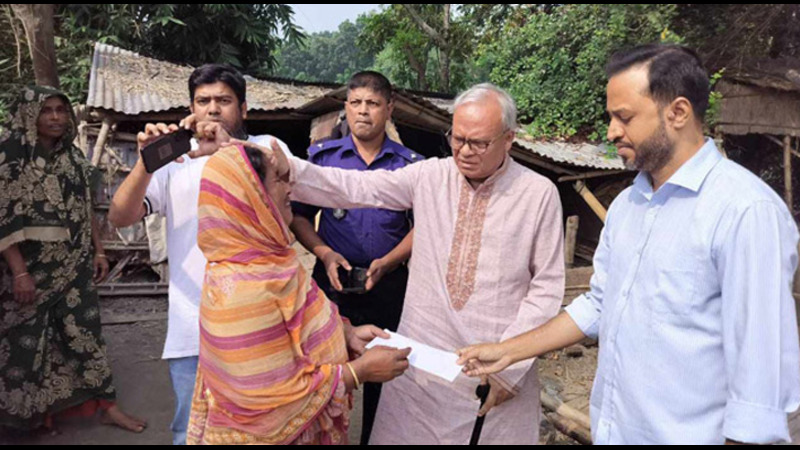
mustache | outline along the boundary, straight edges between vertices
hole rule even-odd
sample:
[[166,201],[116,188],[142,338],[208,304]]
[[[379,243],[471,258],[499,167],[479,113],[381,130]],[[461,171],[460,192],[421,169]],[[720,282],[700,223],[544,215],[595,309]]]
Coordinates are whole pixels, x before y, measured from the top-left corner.
[[628,147],[633,148],[633,146],[631,143],[625,142],[620,139],[616,139],[610,142],[617,147]]

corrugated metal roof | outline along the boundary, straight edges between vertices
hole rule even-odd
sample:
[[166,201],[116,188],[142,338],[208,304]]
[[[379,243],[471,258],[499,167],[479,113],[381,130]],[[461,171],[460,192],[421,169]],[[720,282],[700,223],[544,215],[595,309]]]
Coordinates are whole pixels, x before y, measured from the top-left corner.
[[[621,159],[617,157],[609,158],[605,145],[577,144],[558,142],[536,141],[520,132],[515,141],[518,147],[553,162],[567,164],[577,167],[604,170],[624,170],[625,166]],[[447,117],[452,117],[453,112],[454,100],[434,97],[422,97],[406,92],[400,93],[426,108],[434,110]]]
[[609,158],[605,145],[581,144],[575,144],[559,142],[543,142],[535,141],[519,134],[514,143],[536,155],[558,163],[564,163],[578,167],[605,170],[624,170],[625,166],[620,157]]
[[[113,46],[97,43],[95,49],[91,71],[87,106],[105,109],[130,115],[188,108],[189,103],[187,80],[194,69],[146,57]],[[247,96],[249,110],[256,111],[296,110],[336,90],[325,84],[307,84],[290,80],[260,80],[247,76]],[[624,170],[624,165],[619,158],[608,158],[604,147],[588,144],[574,144],[555,142],[538,142],[520,134],[514,142],[521,148],[547,160],[576,167],[606,170]],[[444,117],[452,117],[453,100],[401,91],[400,94],[426,108],[437,112]]]
[[[609,158],[605,145],[581,144],[575,144],[560,142],[536,141],[520,132],[515,141],[518,147],[537,156],[556,163],[567,164],[575,167],[605,170],[624,170],[625,166],[620,157]],[[428,109],[436,110],[445,117],[452,117],[453,112],[454,99],[446,99],[430,96],[424,97],[405,91],[401,94]]]
[[435,107],[452,115],[454,111],[454,99],[445,99],[433,97],[421,97],[429,104],[435,106]]
[[[188,108],[189,101],[187,80],[194,69],[142,56],[132,52],[108,45],[97,43],[95,49],[91,71],[87,106],[105,109],[130,115],[134,115],[147,112],[157,112],[180,108]],[[330,91],[327,87],[287,82],[266,81],[247,77],[247,96],[248,106],[251,111],[273,111],[285,109],[296,109]]]

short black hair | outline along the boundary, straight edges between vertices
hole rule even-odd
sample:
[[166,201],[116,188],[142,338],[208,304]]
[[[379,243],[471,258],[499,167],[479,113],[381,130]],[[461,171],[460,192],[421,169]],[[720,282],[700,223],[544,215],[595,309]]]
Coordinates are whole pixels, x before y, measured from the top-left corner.
[[189,87],[190,99],[193,104],[196,88],[201,85],[212,84],[218,82],[223,82],[233,90],[237,97],[240,107],[246,100],[246,82],[242,74],[230,65],[222,64],[206,64],[193,71],[189,79]]
[[379,94],[385,98],[387,102],[391,102],[393,98],[393,89],[390,81],[381,73],[373,71],[363,71],[355,74],[351,77],[347,85],[347,91],[350,92],[352,90],[360,88],[368,88]]
[[697,118],[702,123],[708,106],[711,86],[709,80],[708,74],[700,58],[696,52],[684,46],[663,44],[648,44],[617,52],[611,58],[606,68],[608,79],[635,66],[648,65],[649,93],[650,97],[664,106],[679,97],[686,97],[691,104]]

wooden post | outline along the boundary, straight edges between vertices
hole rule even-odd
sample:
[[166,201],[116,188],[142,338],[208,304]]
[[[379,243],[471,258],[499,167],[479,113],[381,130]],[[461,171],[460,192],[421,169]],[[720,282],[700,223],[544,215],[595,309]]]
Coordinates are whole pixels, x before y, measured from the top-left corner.
[[92,155],[91,162],[93,166],[98,166],[100,162],[105,145],[112,127],[112,120],[109,118],[104,118],[103,121],[100,133],[95,144]]
[[545,413],[545,416],[559,432],[576,441],[582,445],[592,445],[592,440],[590,431],[574,422],[555,413]]
[[579,216],[572,216],[567,219],[565,239],[565,259],[566,267],[570,268],[574,267],[576,246],[577,244],[577,237],[579,225]]
[[783,141],[784,145],[784,155],[785,199],[788,207],[791,214],[794,215],[794,207],[792,187],[792,138],[789,136],[785,136]]
[[564,403],[556,397],[550,395],[545,391],[541,389],[540,394],[541,403],[543,407],[571,420],[588,429],[591,427],[591,422],[589,417],[585,414]]
[[577,193],[582,196],[584,200],[600,219],[605,224],[607,214],[607,210],[605,208],[600,202],[588,188],[584,182],[579,181],[575,183],[574,187]]
[[78,133],[79,149],[83,152],[84,156],[88,156],[88,129],[87,131],[88,124],[86,121],[82,121],[78,127]]

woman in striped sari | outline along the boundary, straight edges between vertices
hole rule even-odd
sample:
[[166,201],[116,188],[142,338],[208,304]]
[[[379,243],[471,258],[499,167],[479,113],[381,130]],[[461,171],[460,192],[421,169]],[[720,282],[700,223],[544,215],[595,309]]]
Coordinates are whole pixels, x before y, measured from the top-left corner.
[[[204,169],[199,202],[199,226],[198,243],[208,261],[200,315],[201,340],[198,372],[187,439],[188,444],[346,444],[352,390],[364,382],[386,382],[403,373],[410,350],[379,348],[364,351],[366,343],[384,332],[372,326],[353,328],[339,316],[336,306],[325,297],[302,266],[290,245],[293,239],[286,226],[291,220],[288,180],[278,178],[258,149],[244,148],[245,142],[223,148],[211,158]],[[348,363],[348,351],[358,359]]]

